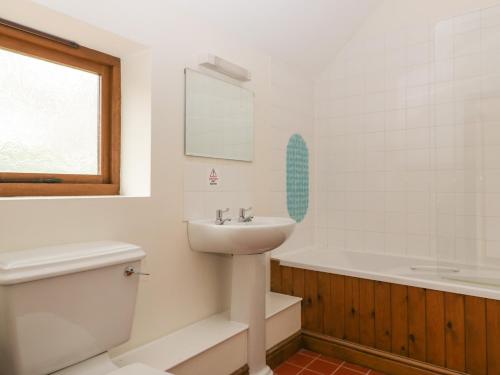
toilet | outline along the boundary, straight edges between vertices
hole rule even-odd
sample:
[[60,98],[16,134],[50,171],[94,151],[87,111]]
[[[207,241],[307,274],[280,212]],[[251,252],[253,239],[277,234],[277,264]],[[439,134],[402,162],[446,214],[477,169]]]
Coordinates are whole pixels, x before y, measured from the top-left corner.
[[140,247],[126,243],[108,241],[39,248],[30,250],[0,253],[0,375],[164,375],[168,373],[137,363],[120,368],[114,364],[108,354],[109,350],[129,340],[133,318],[140,275],[136,273],[145,254]]

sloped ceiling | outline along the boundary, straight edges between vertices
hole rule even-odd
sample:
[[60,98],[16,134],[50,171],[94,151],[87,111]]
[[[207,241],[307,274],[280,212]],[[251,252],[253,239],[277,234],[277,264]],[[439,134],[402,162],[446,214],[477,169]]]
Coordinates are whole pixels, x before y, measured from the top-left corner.
[[188,12],[199,18],[203,18],[239,36],[248,42],[266,51],[271,55],[311,73],[317,72],[330,63],[337,52],[349,39],[354,31],[360,26],[371,11],[379,4],[382,0],[204,0],[177,0],[178,5]]
[[[314,76],[332,61],[335,55],[376,6],[384,0],[147,0],[137,1],[123,0],[119,2],[120,17],[127,13],[132,19],[137,14],[147,14],[148,10],[155,14],[160,8],[166,12],[174,7],[186,14],[222,30],[237,36],[247,43],[263,51]],[[114,2],[107,0],[93,1],[69,0],[35,0],[39,3],[90,22],[97,12]],[[108,16],[113,17],[113,11]]]

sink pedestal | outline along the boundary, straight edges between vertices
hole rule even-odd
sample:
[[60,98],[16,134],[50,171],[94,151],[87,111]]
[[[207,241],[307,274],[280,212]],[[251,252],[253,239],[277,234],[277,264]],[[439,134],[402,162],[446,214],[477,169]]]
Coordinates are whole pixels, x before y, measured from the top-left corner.
[[272,375],[273,371],[266,365],[266,338],[265,315],[266,287],[266,258],[265,254],[255,254],[251,255],[233,255],[231,303],[230,315],[232,320],[248,324],[248,334],[247,351],[249,371],[249,375]]
[[231,320],[248,324],[248,364],[250,371],[250,375],[273,375],[272,371],[266,364],[266,336],[265,317],[266,285],[266,258],[265,253],[278,247],[284,243],[294,230],[296,223],[291,218],[269,217],[255,217],[251,222],[232,222],[222,225],[216,224],[213,220],[207,219],[188,221],[188,235],[190,246],[195,251],[214,253],[233,254],[233,264],[231,300]]

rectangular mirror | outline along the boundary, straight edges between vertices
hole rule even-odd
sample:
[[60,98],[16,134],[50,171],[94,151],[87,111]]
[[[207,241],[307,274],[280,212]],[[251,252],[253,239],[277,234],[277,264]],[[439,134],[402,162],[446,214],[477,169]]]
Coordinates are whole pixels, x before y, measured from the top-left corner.
[[253,161],[253,144],[254,132],[253,128],[254,116],[254,96],[253,92],[238,86],[193,70],[185,69],[185,155],[248,161]]

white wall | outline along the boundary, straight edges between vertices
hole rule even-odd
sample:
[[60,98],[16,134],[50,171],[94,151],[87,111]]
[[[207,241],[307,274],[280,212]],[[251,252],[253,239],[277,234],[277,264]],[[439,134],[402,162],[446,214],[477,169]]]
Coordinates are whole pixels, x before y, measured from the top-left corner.
[[[190,20],[161,1],[139,2],[105,1],[43,1],[48,4],[119,35],[117,36],[27,1],[3,0],[1,12],[2,17],[75,40],[86,46],[123,56],[125,50],[119,47],[120,43],[128,44],[123,38],[133,40],[132,46],[146,47],[151,54],[151,197],[32,199],[0,199],[0,251],[18,250],[32,247],[80,241],[114,239],[136,243],[144,247],[148,254],[143,267],[153,275],[141,281],[132,337],[131,341],[115,351],[117,353],[149,341],[226,308],[228,304],[231,258],[191,252],[188,245],[184,217],[184,193],[190,178],[212,166],[220,167],[234,181],[235,176],[244,175],[246,184],[219,192],[203,191],[204,211],[208,214],[220,205],[236,207],[252,204],[257,215],[273,214],[273,196],[270,189],[273,142],[287,143],[274,137],[289,137],[290,131],[275,135],[271,130],[271,108],[273,104],[271,88],[271,60],[269,56],[211,28]],[[247,163],[185,157],[183,153],[184,119],[184,70],[186,66],[195,67],[198,53],[214,53],[249,69],[254,77],[247,87],[255,91],[255,162]],[[312,127],[312,108],[309,116],[303,116],[305,128]],[[291,94],[280,97],[285,102],[296,98]],[[312,84],[296,89],[312,91]],[[136,175],[148,179],[149,171]],[[284,104],[284,113],[295,106]],[[127,170],[127,177],[133,176],[133,168]],[[147,130],[138,140],[149,137]]]
[[[494,101],[485,98],[481,83],[497,77],[479,68],[480,61],[490,61],[493,47],[483,47],[486,36],[494,33],[496,29],[481,27],[481,14],[473,11],[493,5],[498,1],[459,0],[434,1],[422,0],[386,0],[370,17],[317,80],[315,86],[318,193],[317,240],[320,247],[444,258],[473,263],[488,254],[493,257],[498,247],[493,232],[498,231],[497,211],[484,214],[481,175],[488,177],[483,170],[498,168],[483,164],[483,143],[474,143],[474,138],[484,133],[485,106]],[[494,125],[489,127],[490,132],[497,127],[500,114],[495,114]],[[490,202],[496,205],[500,198],[490,196]],[[447,26],[450,32],[443,41]],[[491,171],[490,181],[497,176]]]

